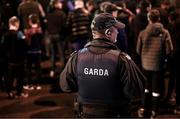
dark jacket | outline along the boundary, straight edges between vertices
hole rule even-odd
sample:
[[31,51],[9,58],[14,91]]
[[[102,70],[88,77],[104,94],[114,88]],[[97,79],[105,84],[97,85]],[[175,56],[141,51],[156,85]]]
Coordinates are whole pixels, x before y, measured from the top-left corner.
[[56,9],[54,10],[50,13],[47,14],[47,21],[48,19],[47,24],[47,29],[49,34],[56,35],[63,35],[65,32],[65,28],[66,16],[65,14],[62,10]]
[[9,63],[24,63],[26,57],[27,47],[26,43],[25,42],[25,37],[22,32],[18,31],[10,30],[3,36],[3,39],[1,43],[2,43],[2,51],[4,60],[8,62]]
[[43,36],[41,27],[32,27],[30,28],[25,30],[26,40],[27,45],[28,43],[28,53],[32,54],[31,53],[35,54],[33,53],[37,54],[35,53],[40,54],[42,51],[41,52],[42,48],[41,50],[42,46],[42,42]]
[[140,32],[141,31],[146,28],[146,27],[148,24],[147,16],[147,12],[145,11],[143,12],[141,12],[135,16],[132,20],[132,22],[130,26],[130,35],[129,33],[130,37],[129,44],[130,46],[129,47],[131,48],[131,52],[134,53],[134,50],[135,52],[137,42],[138,36]]
[[83,9],[79,8],[80,9],[76,9],[68,14],[67,20],[66,25],[67,23],[67,29],[69,33],[69,35],[72,35],[72,39],[70,40],[75,41],[82,38],[89,38],[90,31],[89,33],[90,27],[90,20],[88,14],[84,13]]
[[17,12],[18,10],[18,15],[20,19],[22,24],[22,28],[25,29],[30,27],[28,21],[29,21],[28,18],[29,15],[34,14],[38,15],[39,19],[41,15],[41,12],[39,8],[39,3],[35,1],[29,0],[24,1],[26,2],[21,2],[18,7],[18,8]]
[[[112,95],[117,95],[114,97],[119,97],[116,99],[111,99],[110,102],[119,103],[123,104],[126,108],[129,102],[135,95],[138,96],[142,96],[143,94],[143,85],[144,77],[137,67],[128,55],[118,50],[114,44],[108,40],[106,39],[96,39],[86,44],[85,49],[87,48],[89,52],[91,52],[94,56],[96,55],[100,55],[108,52],[111,50],[117,53],[115,56],[117,56],[117,66],[114,66],[114,68],[117,67],[115,74],[119,76],[115,77],[115,78],[119,83],[114,87],[113,88],[108,86],[104,87],[100,84],[95,84],[97,85],[95,86],[99,85],[99,89],[96,89],[96,90],[102,90],[102,94],[103,92],[104,94],[103,89],[107,90],[114,90]],[[71,56],[65,68],[61,74],[60,77],[60,85],[63,91],[68,92],[78,92],[78,95],[81,96],[81,94],[79,94],[79,85],[78,80],[79,82],[77,71],[77,61],[78,52],[74,52]],[[91,98],[91,101],[85,100],[81,103],[92,103],[97,102]],[[96,91],[92,92],[93,95],[90,94],[89,97],[93,96],[94,95],[98,96]],[[98,100],[98,103],[105,103],[103,98],[100,100]],[[91,89],[92,88],[94,87],[90,87],[90,89],[90,90],[95,90],[95,89]],[[119,108],[123,108],[122,104]],[[115,80],[113,79],[108,79],[111,80]],[[115,90],[114,89],[118,89],[120,90]],[[96,65],[96,64],[96,63],[92,65]],[[80,62],[78,62],[78,63],[82,63]],[[97,65],[101,65],[99,64],[97,64]],[[102,59],[104,62],[103,58]]]

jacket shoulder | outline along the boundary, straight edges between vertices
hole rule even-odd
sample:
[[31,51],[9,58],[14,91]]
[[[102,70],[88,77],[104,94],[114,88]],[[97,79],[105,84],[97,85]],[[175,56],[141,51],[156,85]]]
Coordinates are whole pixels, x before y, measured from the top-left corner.
[[118,50],[111,50],[108,52],[114,55],[118,55],[117,56],[122,52]]
[[74,52],[70,54],[70,57],[75,57],[73,56],[77,55],[78,51],[74,51]]
[[120,55],[120,57],[126,60],[132,60],[130,56],[126,53],[125,52],[121,52]]
[[110,53],[120,57],[121,59],[130,60],[131,60],[131,58],[127,53],[123,52],[122,52],[119,50],[110,50]]

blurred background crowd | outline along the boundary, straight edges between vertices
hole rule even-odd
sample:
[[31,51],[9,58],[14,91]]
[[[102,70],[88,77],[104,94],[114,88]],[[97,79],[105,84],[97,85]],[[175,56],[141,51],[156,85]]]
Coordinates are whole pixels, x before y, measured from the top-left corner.
[[[176,93],[175,93],[177,78],[175,73],[178,72],[176,66],[176,62],[178,58],[174,56],[180,47],[180,45],[178,40],[180,35],[180,22],[179,18],[180,10],[180,0],[83,0],[10,0],[1,0],[0,3],[0,77],[0,89],[8,93],[9,98],[14,98],[20,96],[29,97],[22,89],[34,90],[33,89],[41,90],[40,82],[42,74],[41,62],[45,60],[50,60],[51,64],[48,74],[51,78],[59,75],[58,67],[63,68],[70,54],[76,50],[83,48],[88,41],[92,39],[91,30],[90,31],[91,21],[95,15],[104,12],[110,13],[126,25],[125,29],[119,31],[117,43],[117,47],[124,52],[130,55],[137,65],[142,69],[140,57],[136,52],[136,47],[139,34],[148,24],[147,14],[150,9],[155,8],[159,10],[160,14],[160,21],[164,27],[169,31],[173,45],[174,51],[167,56],[163,62],[163,77],[161,81],[163,85],[159,86],[161,93],[161,100],[166,103],[175,100]],[[16,81],[17,88],[15,89],[16,93],[14,93],[13,85],[14,79],[18,79]],[[58,61],[59,65],[56,65]]]

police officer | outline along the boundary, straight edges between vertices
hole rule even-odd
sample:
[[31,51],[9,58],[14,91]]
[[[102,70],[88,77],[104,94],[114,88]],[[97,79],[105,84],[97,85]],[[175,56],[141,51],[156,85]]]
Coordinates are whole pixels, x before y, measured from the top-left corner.
[[68,92],[77,92],[77,101],[78,102],[74,103],[78,113],[80,117],[130,117],[129,108],[129,104],[134,96],[143,96],[143,83],[144,77],[137,67],[128,55],[118,50],[114,44],[116,40],[118,32],[117,29],[121,29],[125,27],[125,25],[117,21],[111,14],[107,13],[102,13],[94,17],[91,26],[93,36],[93,40],[85,45],[86,46],[82,49],[73,53],[67,63],[65,67],[60,76],[60,85],[63,91]]

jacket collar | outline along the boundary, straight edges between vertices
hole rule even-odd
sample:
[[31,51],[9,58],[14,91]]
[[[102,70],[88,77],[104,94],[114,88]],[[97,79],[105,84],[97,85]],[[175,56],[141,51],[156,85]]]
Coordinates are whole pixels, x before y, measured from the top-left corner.
[[100,47],[110,49],[118,49],[116,45],[112,42],[105,38],[97,38],[93,40],[92,41],[87,43],[85,46],[85,48],[92,47]]

